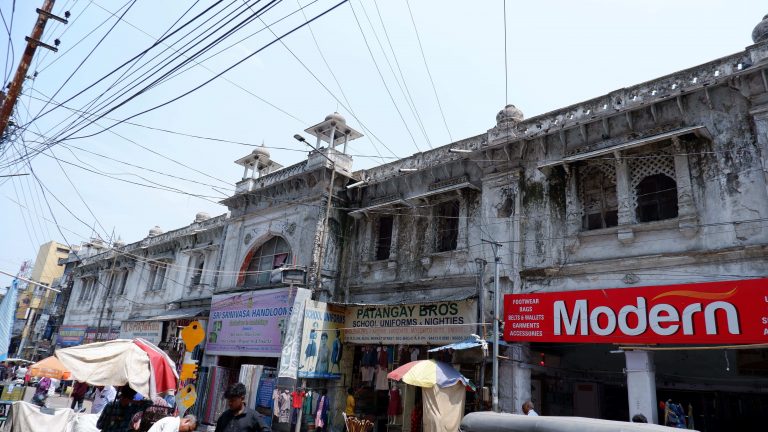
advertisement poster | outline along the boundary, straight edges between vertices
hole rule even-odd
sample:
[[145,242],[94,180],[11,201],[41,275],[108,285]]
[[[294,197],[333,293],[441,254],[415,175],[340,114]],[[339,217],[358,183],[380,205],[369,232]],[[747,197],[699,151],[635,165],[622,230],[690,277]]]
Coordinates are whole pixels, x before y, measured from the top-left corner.
[[342,330],[346,324],[345,308],[307,299],[305,304],[301,349],[301,359],[298,372],[298,378],[313,378],[336,379],[341,377],[340,362],[344,347]]
[[121,325],[119,339],[125,339],[142,338],[156,345],[162,341],[162,329],[163,323],[160,321],[124,321]]
[[105,327],[103,326],[99,328],[88,326],[85,333],[84,343],[90,343],[98,341],[102,341],[113,340],[118,338],[120,333],[120,327]]
[[296,288],[294,298],[292,314],[289,318],[287,326],[285,329],[285,336],[279,363],[279,368],[278,377],[283,378],[297,379],[300,358],[301,340],[303,326],[304,310],[307,301],[311,294],[310,290],[303,288]]
[[212,300],[205,351],[209,355],[272,357],[279,357],[286,328],[293,307],[288,288],[261,290],[230,294],[215,295]]
[[475,331],[476,327],[477,308],[475,299],[445,302],[397,305],[364,305],[347,307],[344,340],[353,343],[372,344],[441,345],[462,340]]
[[504,300],[504,337],[506,341],[653,344],[741,344],[764,343],[768,337],[768,279],[754,279],[733,281],[647,287],[506,295]]
[[74,325],[68,326],[64,325],[59,328],[56,344],[60,347],[69,347],[79,345],[82,343],[85,336],[86,326],[82,325]]

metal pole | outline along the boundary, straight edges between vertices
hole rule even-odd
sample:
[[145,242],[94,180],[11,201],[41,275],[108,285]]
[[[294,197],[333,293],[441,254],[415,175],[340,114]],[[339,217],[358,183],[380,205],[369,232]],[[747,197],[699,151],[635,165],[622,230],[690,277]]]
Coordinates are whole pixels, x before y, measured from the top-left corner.
[[20,276],[7,272],[0,270],[0,274],[2,274],[13,277],[21,281],[43,288],[56,292],[60,292],[62,291],[50,287]]
[[500,296],[501,298],[499,287],[499,266],[500,258],[498,255],[498,246],[494,245],[494,299],[493,352],[493,362],[492,379],[493,383],[492,392],[492,396],[493,412],[499,412],[498,386],[499,374],[499,366],[498,362],[499,354],[499,338]]
[[499,339],[500,305],[501,294],[499,284],[499,264],[501,260],[498,253],[498,249],[502,246],[499,242],[481,239],[482,243],[490,243],[494,256],[494,283],[493,326],[493,338],[492,381],[492,408],[494,412],[499,412],[498,387],[499,375],[498,377]]

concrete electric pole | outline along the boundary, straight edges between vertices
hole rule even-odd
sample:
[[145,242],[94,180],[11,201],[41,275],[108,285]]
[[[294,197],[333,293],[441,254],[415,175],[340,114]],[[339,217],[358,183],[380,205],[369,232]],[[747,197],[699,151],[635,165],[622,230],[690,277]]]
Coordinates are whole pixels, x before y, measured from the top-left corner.
[[494,412],[500,412],[498,391],[499,385],[499,365],[498,361],[499,357],[499,336],[501,315],[500,308],[501,297],[499,279],[499,264],[501,260],[498,251],[502,246],[499,242],[481,239],[482,243],[489,243],[492,247],[494,258],[494,281],[493,328],[493,347],[492,370],[492,408]]
[[45,0],[42,10],[37,8],[38,18],[32,31],[31,36],[25,37],[27,45],[18,65],[15,75],[9,86],[7,94],[3,100],[0,109],[0,139],[4,136],[17,99],[20,93],[38,45],[56,52],[59,50],[53,46],[44,43],[40,41],[49,18],[67,24],[67,20],[51,14],[55,0]]

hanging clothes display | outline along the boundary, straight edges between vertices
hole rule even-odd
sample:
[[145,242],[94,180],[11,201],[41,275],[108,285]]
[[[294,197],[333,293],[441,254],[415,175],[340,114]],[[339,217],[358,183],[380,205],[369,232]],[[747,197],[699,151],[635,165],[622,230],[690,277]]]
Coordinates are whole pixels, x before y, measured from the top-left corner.
[[302,411],[304,414],[304,421],[308,426],[310,425],[314,426],[313,401],[315,394],[311,391],[307,391],[306,396],[305,394],[304,401]]
[[375,390],[388,390],[389,388],[387,374],[388,372],[386,368],[377,367],[376,370],[375,384],[374,386]]
[[388,350],[386,346],[380,346],[377,350],[378,359],[377,364],[380,367],[385,370],[389,369],[388,368],[389,363]]
[[240,374],[239,372],[238,382],[243,383],[246,388],[246,406],[250,408],[255,408],[258,394],[259,385],[264,368],[264,365],[243,364],[240,368]]
[[329,404],[327,396],[323,391],[318,402],[317,409],[315,417],[315,422],[316,430],[325,430],[326,424],[328,420],[328,416]]
[[387,416],[396,416],[402,414],[402,400],[400,391],[398,387],[394,387],[389,390],[389,400],[387,412]]
[[220,415],[227,409],[226,400],[223,396],[225,391],[231,384],[235,382],[235,371],[227,368],[215,366],[204,367],[199,374],[197,389],[198,389],[198,396],[197,400],[201,402],[195,405],[200,406],[197,411],[198,417],[203,423],[214,424]]
[[291,405],[291,398],[289,390],[285,389],[280,395],[278,403],[279,407],[278,422],[281,423],[290,423]]

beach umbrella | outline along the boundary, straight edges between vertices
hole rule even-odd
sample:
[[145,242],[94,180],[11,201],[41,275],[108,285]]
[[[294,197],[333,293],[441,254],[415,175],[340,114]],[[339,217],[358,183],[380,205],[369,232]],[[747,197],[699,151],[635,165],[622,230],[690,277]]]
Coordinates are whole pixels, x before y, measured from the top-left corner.
[[414,386],[429,388],[436,386],[440,388],[444,388],[452,386],[460,382],[474,390],[474,387],[470,381],[448,363],[438,361],[429,359],[410,362],[388,373],[387,377],[392,380],[401,381]]
[[62,380],[66,380],[70,379],[70,372],[61,362],[58,358],[51,356],[31,365],[28,372],[31,377],[47,377]]
[[177,388],[178,378],[175,364],[167,354],[151,343],[141,338],[131,339],[120,339],[104,342],[99,342],[56,350],[55,355],[65,367],[70,370],[74,379],[98,386],[103,385],[122,386],[127,384],[133,389],[144,396],[149,398]]

